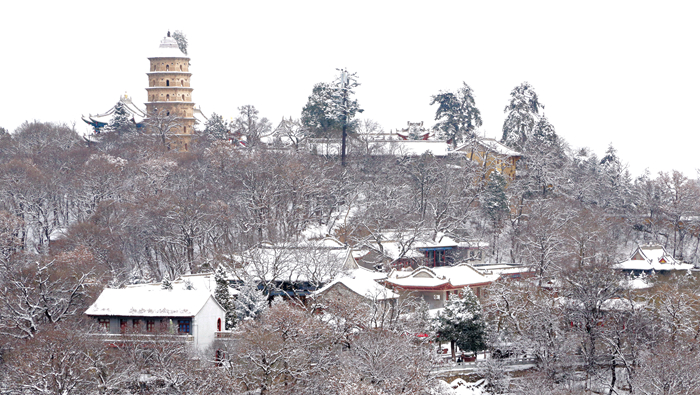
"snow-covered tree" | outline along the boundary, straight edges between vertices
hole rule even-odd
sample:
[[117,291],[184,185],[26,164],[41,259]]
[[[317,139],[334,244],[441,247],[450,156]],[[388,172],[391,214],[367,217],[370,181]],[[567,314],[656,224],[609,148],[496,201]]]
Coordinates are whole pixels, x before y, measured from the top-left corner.
[[445,304],[444,310],[439,313],[436,318],[434,324],[435,330],[439,341],[450,341],[452,344],[453,359],[455,355],[455,344],[463,351],[475,353],[485,348],[486,332],[486,326],[483,318],[481,305],[477,298],[469,287],[465,287],[460,294],[449,299]]
[[267,117],[259,118],[259,111],[252,105],[245,105],[238,108],[240,115],[233,122],[231,129],[236,132],[246,136],[248,144],[252,146],[258,144],[262,138],[271,133],[272,126]]
[[503,219],[507,216],[509,211],[508,198],[506,194],[506,182],[504,176],[494,170],[490,175],[487,183],[483,191],[480,195],[480,200],[482,212],[488,220],[491,226],[491,230],[493,237],[491,242],[492,248],[492,254],[498,262],[498,255],[496,254],[498,237],[501,231]]
[[114,107],[114,111],[113,116],[108,126],[109,130],[121,134],[130,132],[135,131],[136,127],[129,114],[123,102],[119,100]]
[[262,290],[259,290],[257,282],[252,279],[246,279],[235,301],[236,321],[239,322],[250,319],[254,319],[268,309],[268,302],[267,297]]
[[295,150],[297,150],[304,139],[309,138],[309,131],[299,119],[293,119],[290,117],[286,120],[283,116],[283,119],[274,131],[276,138],[285,143],[291,143]]
[[339,120],[335,117],[330,115],[332,113],[331,106],[332,86],[328,83],[319,83],[313,86],[312,94],[308,98],[307,103],[302,110],[301,117],[301,123],[308,129],[311,136],[316,137],[331,137],[332,134],[339,131],[342,127]]
[[204,134],[214,139],[226,139],[228,131],[228,125],[221,115],[213,112],[205,124]]
[[533,134],[533,138],[544,144],[548,146],[552,146],[558,143],[558,137],[555,130],[554,126],[550,123],[546,116],[543,114],[539,119],[535,127]]
[[509,103],[504,110],[507,116],[503,126],[503,131],[502,142],[507,145],[516,148],[521,148],[532,135],[539,120],[539,110],[545,108],[539,101],[538,97],[533,88],[527,81],[512,90],[510,94],[511,98]]
[[216,287],[214,296],[217,301],[224,309],[226,313],[225,322],[225,329],[228,330],[232,329],[236,323],[236,311],[234,303],[229,292],[229,286],[225,270],[220,266],[215,273],[215,277]]
[[357,100],[351,97],[355,94],[354,89],[360,85],[357,79],[356,73],[351,73],[344,69],[338,69],[340,73],[332,85],[332,90],[330,112],[329,116],[334,117],[340,121],[342,130],[341,155],[341,164],[345,167],[346,143],[348,128],[354,115],[359,112],[363,112]]
[[164,290],[172,290],[173,288],[172,282],[169,279],[167,275],[163,278],[161,285],[161,288]]
[[175,30],[172,35],[172,36],[176,41],[178,45],[178,48],[186,55],[187,55],[187,51],[188,43],[187,39],[183,32],[179,30]]
[[455,93],[447,91],[438,94],[431,97],[430,105],[438,104],[435,117],[436,123],[434,127],[438,132],[440,138],[451,141],[454,148],[465,139],[474,137],[474,130],[482,125],[481,113],[475,105],[473,90],[463,81],[463,86]]

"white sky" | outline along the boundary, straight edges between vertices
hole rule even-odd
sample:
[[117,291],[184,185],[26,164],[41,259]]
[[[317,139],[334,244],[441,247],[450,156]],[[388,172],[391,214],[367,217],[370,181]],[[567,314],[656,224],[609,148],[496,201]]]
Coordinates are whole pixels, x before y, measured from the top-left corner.
[[140,105],[146,101],[148,57],[168,31],[183,30],[189,41],[194,101],[208,114],[215,111],[227,119],[236,116],[239,105],[253,104],[276,125],[284,115],[298,117],[315,83],[332,80],[340,66],[358,73],[361,84],[356,95],[365,111],[361,116],[376,120],[387,130],[406,126],[406,121],[434,123],[435,107],[429,106],[430,96],[442,90],[456,90],[464,80],[474,89],[486,136],[499,138],[510,91],[523,81],[531,82],[545,107],[545,113],[557,130],[573,147],[590,146],[600,157],[611,142],[636,177],[648,167],[652,173],[677,169],[694,178],[699,164],[700,126],[696,120],[700,103],[700,69],[698,49],[700,1],[592,1],[344,1],[134,1],[123,0],[107,2],[45,1],[7,2],[0,17],[0,36],[3,40],[0,70],[5,80],[0,95],[0,125],[12,131],[26,120],[77,122],[78,131],[88,131],[79,116],[107,111],[125,91]]

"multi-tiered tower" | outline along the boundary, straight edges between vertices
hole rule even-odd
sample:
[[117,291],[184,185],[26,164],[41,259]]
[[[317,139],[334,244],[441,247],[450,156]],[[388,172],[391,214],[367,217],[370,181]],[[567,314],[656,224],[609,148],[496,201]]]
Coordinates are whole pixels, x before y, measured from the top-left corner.
[[180,50],[176,41],[169,33],[161,42],[157,52],[150,59],[150,72],[148,73],[149,85],[147,89],[148,99],[146,106],[148,119],[152,129],[161,128],[155,132],[167,135],[171,147],[187,151],[194,129],[195,122],[194,113],[194,103],[192,99],[192,89],[190,85],[191,73],[189,73],[189,57]]

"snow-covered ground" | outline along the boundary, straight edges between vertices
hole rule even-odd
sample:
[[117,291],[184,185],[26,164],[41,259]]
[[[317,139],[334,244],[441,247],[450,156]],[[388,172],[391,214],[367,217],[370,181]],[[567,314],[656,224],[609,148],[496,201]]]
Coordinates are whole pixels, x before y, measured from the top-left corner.
[[449,383],[443,380],[438,380],[438,385],[429,392],[433,395],[487,395],[488,393],[484,388],[485,384],[485,380],[480,380],[476,382],[469,383],[462,379],[457,379]]

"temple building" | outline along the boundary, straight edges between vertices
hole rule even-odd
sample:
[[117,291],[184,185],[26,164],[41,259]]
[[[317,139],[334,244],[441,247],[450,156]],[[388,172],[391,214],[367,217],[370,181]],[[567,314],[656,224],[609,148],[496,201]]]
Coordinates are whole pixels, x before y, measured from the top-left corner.
[[167,36],[162,40],[158,49],[149,59],[150,63],[150,70],[147,74],[149,83],[147,89],[148,99],[146,103],[147,121],[151,124],[150,129],[163,128],[167,130],[150,130],[154,132],[164,134],[170,138],[171,147],[186,151],[190,143],[196,121],[194,103],[191,98],[193,89],[190,85],[191,75],[189,71],[189,57],[180,50],[176,41],[168,32]]
[[135,124],[138,129],[144,126],[143,120],[146,118],[146,113],[134,104],[129,96],[125,93],[124,95],[120,96],[119,101],[114,106],[104,113],[95,115],[89,114],[87,117],[83,115],[82,120],[89,125],[92,126],[95,134],[99,134],[109,125],[111,120],[115,116],[119,106],[124,110],[129,120]]
[[135,124],[137,128],[153,134],[161,135],[169,148],[186,151],[189,147],[196,125],[206,123],[207,117],[194,104],[192,100],[191,75],[189,71],[189,57],[180,50],[176,41],[168,32],[167,36],[161,40],[159,47],[149,58],[149,65],[146,109],[144,110],[135,105],[129,97],[125,94],[114,107],[102,114],[83,116],[83,121],[92,126],[96,134],[103,132],[114,117],[118,106],[124,109],[129,120]]

